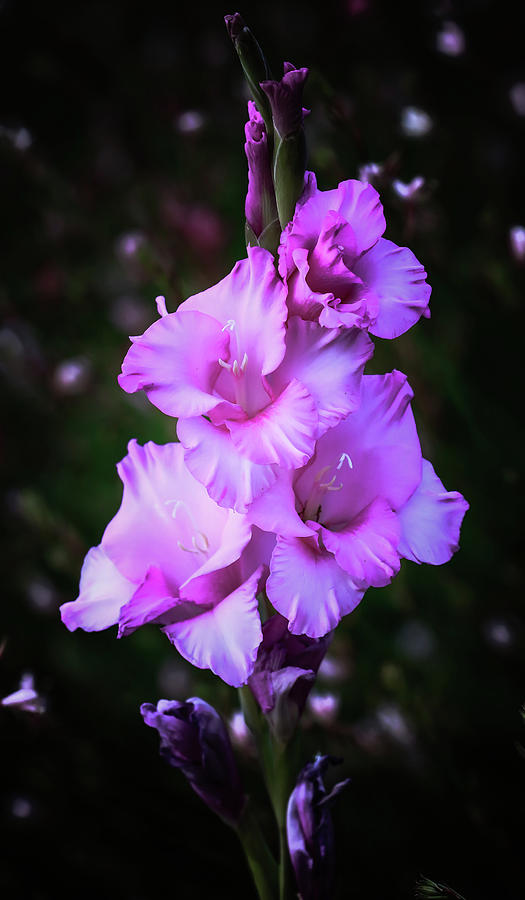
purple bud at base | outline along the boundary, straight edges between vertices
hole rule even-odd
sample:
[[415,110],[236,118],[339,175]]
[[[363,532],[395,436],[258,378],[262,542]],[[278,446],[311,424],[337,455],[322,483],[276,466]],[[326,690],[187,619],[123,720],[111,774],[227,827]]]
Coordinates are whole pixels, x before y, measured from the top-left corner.
[[332,890],[334,871],[334,839],[333,826],[329,808],[332,802],[348,783],[349,779],[336,784],[329,794],[326,790],[322,779],[328,765],[336,764],[341,761],[329,756],[317,756],[313,763],[308,764],[299,775],[296,786],[290,796],[287,812],[287,836],[290,855],[301,900],[325,900],[332,895]]
[[210,808],[233,827],[238,823],[245,804],[245,799],[227,730],[221,718],[214,708],[199,698],[191,698],[184,702],[163,700],[158,701],[157,707],[149,703],[142,704],[140,711],[147,725],[158,730],[160,738],[160,755],[171,765],[182,770],[193,789]]

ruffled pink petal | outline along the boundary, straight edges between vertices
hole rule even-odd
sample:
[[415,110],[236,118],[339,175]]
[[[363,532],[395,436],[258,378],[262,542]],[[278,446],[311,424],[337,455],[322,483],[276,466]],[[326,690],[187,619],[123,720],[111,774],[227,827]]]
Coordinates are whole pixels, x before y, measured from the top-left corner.
[[[284,354],[284,324],[287,316],[286,299],[286,290],[276,271],[272,254],[260,247],[247,247],[248,258],[238,262],[230,274],[217,284],[206,290],[189,298],[179,308],[179,312],[186,310],[198,310],[219,320],[222,327],[227,327],[230,340],[230,359],[241,363],[245,353],[248,358],[246,374],[255,373],[258,378],[271,372],[279,365]],[[197,345],[196,340],[192,346],[192,353]]]
[[332,554],[320,550],[317,537],[314,533],[310,539],[278,537],[270,568],[271,573],[267,583],[267,594],[274,608],[289,620],[289,630],[294,634],[304,634],[313,638],[321,637],[333,629],[344,615],[352,611],[361,600],[366,587],[355,583],[351,576],[340,567]]
[[143,447],[131,440],[128,449],[128,454],[117,466],[124,487],[123,498],[120,510],[106,528],[103,543],[107,553],[122,573],[137,583],[141,583],[151,566],[158,567],[169,585],[173,596],[177,596],[179,587],[191,577],[227,565],[239,557],[250,536],[249,524],[240,517],[217,507],[210,498],[202,484],[192,476],[185,464],[183,446],[174,443],[159,446],[149,442]]
[[121,607],[127,603],[137,588],[137,584],[124,577],[108,557],[103,547],[99,545],[89,550],[82,567],[80,582],[80,592],[77,600],[63,604],[60,608],[62,621],[71,632],[79,628],[89,632],[104,630],[118,622]]
[[[369,184],[352,179],[339,184],[338,189],[341,203],[334,209],[351,224],[356,240],[356,254],[360,255],[374,245],[384,232],[386,225],[383,209],[378,192]],[[350,260],[345,258],[345,262],[349,264]]]
[[376,321],[368,328],[373,335],[383,338],[395,338],[402,334],[418,321],[421,316],[429,316],[428,305],[432,288],[426,282],[426,271],[408,248],[400,247],[387,239],[380,239],[377,244],[355,262],[353,270],[375,293],[379,300],[379,309]]
[[[195,578],[225,569],[240,558],[251,538],[251,527],[247,518],[231,509],[225,514],[224,508],[220,508],[219,512],[222,520],[221,524],[220,537],[216,539],[210,547],[208,558],[204,561],[191,577]],[[213,501],[208,497],[210,507]],[[203,529],[207,528],[204,520]],[[189,584],[187,580],[184,584]]]
[[374,346],[366,334],[358,329],[338,330],[329,330],[295,316],[289,319],[287,333],[287,348],[284,360],[279,368],[269,379],[270,385],[278,390],[294,377],[303,384],[315,401],[319,418],[317,436],[336,425],[348,414],[357,408],[360,401],[361,381],[365,364],[373,354]]
[[344,258],[353,261],[357,252],[357,242],[353,228],[340,213],[330,210],[320,225],[320,232],[315,247],[309,252],[309,273],[308,282],[317,292],[330,291],[340,297],[345,295],[353,284],[359,281],[345,264]]
[[253,669],[262,634],[256,596],[261,571],[257,570],[239,587],[226,597],[213,608],[191,619],[173,624],[163,629],[180,654],[198,668],[208,668],[230,685],[238,687],[246,682]]
[[269,566],[271,558],[275,545],[275,534],[264,531],[253,525],[252,530],[252,538],[241,556],[239,563],[242,579],[244,580],[257,568],[262,567],[263,574],[261,580],[259,590],[264,590],[267,577],[269,573]]
[[259,465],[273,464],[286,468],[297,468],[306,463],[313,453],[318,420],[315,402],[306,387],[293,377],[277,398],[254,417],[241,421],[230,421],[226,423],[231,435],[232,442],[239,453]]
[[401,556],[418,563],[426,563],[437,565],[445,564],[458,549],[461,524],[469,505],[459,492],[447,492],[429,461],[423,459],[423,466],[421,483],[412,496],[399,512],[402,531],[399,549]]
[[386,225],[382,206],[377,191],[369,184],[365,184],[355,180],[350,180],[340,183],[337,189],[325,192],[318,191],[296,210],[291,230],[283,233],[282,240],[284,248],[281,252],[281,268],[291,271],[290,260],[290,252],[299,247],[313,248],[317,242],[325,216],[331,211],[335,211],[350,224],[355,241],[346,250],[344,261],[350,267],[356,256],[364,252],[374,245],[384,232]]
[[294,472],[281,470],[275,482],[259,497],[251,503],[247,513],[248,520],[265,531],[282,535],[282,536],[307,537],[311,536],[311,530],[299,516],[296,510],[296,500],[293,485]]
[[334,477],[333,488],[321,497],[322,510],[319,520],[335,531],[341,529],[377,497],[383,497],[393,510],[399,510],[417,488],[421,478],[421,450],[410,402],[413,395],[405,375],[396,371],[386,375],[363,376],[360,407],[318,440],[314,461],[302,471],[296,482],[296,492],[302,504],[308,503],[317,487],[319,473],[323,471],[323,481],[328,482]]
[[159,446],[149,442],[142,447],[133,439],[128,446],[128,453],[116,467],[124,487],[121,508],[107,526],[103,538],[104,546],[108,555],[123,573],[138,584],[142,582],[150,566],[158,566],[169,580],[173,594],[177,595],[179,585],[192,574],[197,566],[193,555],[182,550],[177,543],[184,537],[188,527],[186,508],[191,508],[200,487],[184,469],[183,449],[176,443]]
[[220,397],[213,396],[214,384],[221,370],[219,359],[227,359],[229,355],[229,334],[223,332],[217,319],[199,312],[183,312],[179,311],[159,318],[142,336],[135,339],[123,362],[119,383],[126,392],[131,393],[143,389],[152,403],[169,416],[189,416],[207,413],[221,401]]
[[330,329],[342,327],[347,329],[356,327],[365,330],[370,330],[377,316],[379,308],[379,302],[373,291],[359,291],[360,296],[351,301],[337,301],[330,305],[326,305],[319,314],[318,320],[320,325]]
[[201,607],[201,612],[206,611],[215,606],[236,589],[243,580],[240,576],[240,570],[238,561],[227,567],[189,579],[180,589],[180,595],[182,599],[197,607]]
[[185,450],[185,461],[189,470],[200,483],[204,485],[209,495],[219,506],[244,512],[253,499],[261,495],[276,479],[276,470],[271,465],[260,465],[253,462],[237,450],[226,427],[215,426],[203,418],[196,417],[189,419],[180,419],[177,426],[178,437]]
[[362,283],[362,279],[348,269],[342,260],[340,251],[337,250],[338,257],[335,264],[325,270],[311,271],[311,252],[303,248],[298,248],[292,253],[295,266],[287,280],[288,292],[287,302],[290,316],[299,316],[304,320],[317,322],[327,328],[336,328],[342,326],[346,328],[355,327],[366,329],[375,321],[379,308],[379,302],[374,292]]
[[307,277],[310,269],[308,258],[310,251],[306,248],[296,248],[291,255],[292,265],[287,281],[288,292],[287,303],[290,316],[297,316],[310,321],[317,321],[324,305],[334,300],[334,294],[330,291],[326,293],[320,293],[308,285]]
[[137,589],[129,601],[121,608],[119,616],[119,627],[118,638],[123,637],[131,633],[141,626],[150,623],[159,621],[161,617],[179,603],[178,598],[173,596],[173,590],[167,583],[159,567],[151,567],[148,572],[144,581]]
[[377,498],[341,531],[333,531],[311,522],[311,527],[321,530],[322,541],[327,550],[333,553],[337,562],[357,583],[378,587],[387,585],[398,572],[400,567],[400,559],[397,551],[400,535],[400,525],[397,515],[382,498]]

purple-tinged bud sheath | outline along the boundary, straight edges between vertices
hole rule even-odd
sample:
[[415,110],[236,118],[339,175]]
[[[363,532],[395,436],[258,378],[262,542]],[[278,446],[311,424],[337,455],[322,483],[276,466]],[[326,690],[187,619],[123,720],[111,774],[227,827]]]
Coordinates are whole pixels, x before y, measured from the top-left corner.
[[245,151],[248,163],[248,188],[245,206],[246,221],[254,235],[258,239],[266,227],[277,219],[277,210],[271,170],[271,157],[266,130],[263,118],[253,101],[248,101],[248,111],[249,117],[245,127],[245,134],[246,138]]
[[319,667],[326,653],[332,637],[331,633],[319,639],[313,639],[303,635],[293,635],[288,631],[286,619],[278,614],[274,614],[263,626],[263,640],[259,648],[254,670],[247,682],[255,698],[265,715],[274,734],[282,743],[286,743],[293,733],[301,715]]
[[278,211],[281,228],[285,228],[294,215],[296,204],[303,191],[306,156],[306,145],[303,124],[305,112],[302,105],[303,88],[308,74],[308,68],[296,69],[289,63],[284,63],[284,77],[279,81],[268,80],[260,82],[260,86],[269,101],[272,116],[274,135],[273,162],[273,177]]
[[334,873],[334,839],[333,826],[329,808],[334,799],[348,783],[349,779],[336,784],[330,793],[326,791],[323,781],[323,775],[329,765],[341,762],[329,756],[317,756],[313,763],[309,763],[300,773],[296,786],[290,796],[287,811],[287,836],[290,855],[296,879],[300,900],[324,900],[332,896],[332,889]]
[[280,138],[284,139],[294,135],[302,130],[305,112],[302,103],[303,90],[308,74],[308,68],[297,69],[290,63],[284,62],[284,75],[280,81],[270,80],[263,81],[260,86],[268,98],[271,108],[274,126]]
[[245,798],[230,741],[224,722],[214,708],[199,698],[191,698],[184,702],[159,700],[156,707],[149,703],[142,704],[140,711],[147,725],[158,730],[160,738],[160,755],[171,765],[182,770],[193,789],[210,808],[229,824],[235,827],[238,823],[245,804]]

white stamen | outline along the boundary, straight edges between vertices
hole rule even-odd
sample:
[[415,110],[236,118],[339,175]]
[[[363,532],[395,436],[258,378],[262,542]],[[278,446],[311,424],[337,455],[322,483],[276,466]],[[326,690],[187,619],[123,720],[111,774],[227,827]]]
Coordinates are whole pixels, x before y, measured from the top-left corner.
[[232,331],[235,329],[236,325],[235,320],[231,319],[225,323],[221,330],[223,332],[226,330]]
[[343,253],[345,249],[343,245],[337,245],[337,249],[342,253]]
[[238,377],[241,371],[237,360],[234,360],[232,368],[233,375]]
[[344,484],[340,483],[336,485],[331,484],[326,486],[326,490],[329,491],[338,491],[342,489]]
[[209,544],[209,540],[207,536],[207,535],[202,532],[198,532],[198,536],[201,538],[202,542],[204,545],[205,551],[208,551],[210,545]]
[[336,479],[336,475],[334,474],[332,478],[329,482],[320,483],[320,487],[322,488],[329,489],[334,483]]
[[199,554],[200,551],[197,549],[193,549],[185,547],[179,539],[177,542],[177,546],[178,546],[180,550],[193,554]]
[[206,535],[201,532],[197,532],[197,534],[192,536],[192,545],[194,549],[198,552],[205,554],[209,548],[209,542]]
[[177,540],[177,545],[182,551],[194,554],[207,554],[210,545],[207,535],[199,530],[195,519],[187,503],[181,500],[168,500],[164,502],[166,506],[173,505],[172,514],[174,520],[177,516],[179,510],[183,509],[187,515],[191,523],[192,528],[194,532],[191,538],[191,547],[187,547],[179,540]]
[[180,509],[183,509],[187,515],[191,523],[193,530],[198,533],[198,526],[194,516],[187,503],[183,501],[179,500],[166,500],[165,503],[166,507],[173,503],[172,516],[174,520],[176,518]]
[[173,504],[172,513],[172,517],[175,519],[177,515],[178,511],[181,507],[187,508],[185,502],[178,500],[168,500],[164,502],[166,506]]
[[241,372],[244,372],[246,368],[248,361],[248,356],[246,352],[245,352],[240,366]]
[[165,297],[162,294],[156,297],[155,301],[159,315],[162,317],[167,316],[168,314]]
[[232,369],[232,366],[221,358],[219,358],[218,361],[219,365],[225,369],[230,370]]
[[343,452],[340,457],[339,462],[337,466],[337,470],[341,469],[345,461],[347,462],[350,469],[353,469],[353,464],[351,459],[349,455],[345,452]]

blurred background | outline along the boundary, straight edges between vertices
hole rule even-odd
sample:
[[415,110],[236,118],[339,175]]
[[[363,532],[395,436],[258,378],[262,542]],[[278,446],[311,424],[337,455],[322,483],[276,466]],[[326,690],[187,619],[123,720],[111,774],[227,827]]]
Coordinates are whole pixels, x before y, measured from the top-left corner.
[[[3,536],[0,697],[14,692],[27,672],[47,704],[44,714],[0,707],[2,770],[0,882],[11,899],[50,900],[60,897],[149,900],[169,891],[176,898],[255,896],[237,840],[158,757],[157,735],[142,724],[139,702],[201,695],[231,717],[247,784],[256,796],[260,791],[254,756],[238,721],[236,692],[185,663],[154,626],[117,643],[115,633],[69,634],[59,621],[58,606],[76,597],[81,560],[119,506],[121,490],[115,467],[130,439],[172,441],[176,426],[142,398],[120,392],[115,380],[129,340],[155,319],[154,297],[164,293],[171,312],[184,297],[220,279],[243,254],[245,87],[222,18],[235,7],[83,0],[68,5],[5,0],[0,3],[0,173],[3,229],[0,310],[1,432]],[[338,854],[338,898],[375,900],[411,898],[419,873],[449,884],[469,900],[514,900],[525,895],[523,868],[525,725],[519,713],[525,694],[520,542],[522,529],[522,319],[525,261],[525,110],[524,5],[490,1],[395,3],[384,0],[328,0],[314,6],[270,0],[240,8],[278,74],[284,58],[312,68],[306,94],[309,161],[323,189],[361,173],[379,188],[387,215],[387,238],[411,247],[430,273],[432,317],[393,343],[378,340],[371,372],[402,368],[416,392],[415,411],[423,447],[448,489],[458,489],[470,500],[460,551],[450,565],[435,569],[406,563],[391,588],[369,590],[359,609],[342,623],[309,710],[301,740],[303,763],[318,749],[345,758],[338,773],[353,779],[334,811]]]

